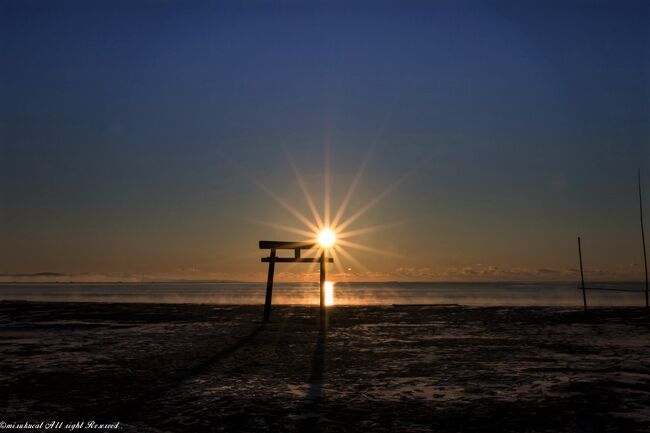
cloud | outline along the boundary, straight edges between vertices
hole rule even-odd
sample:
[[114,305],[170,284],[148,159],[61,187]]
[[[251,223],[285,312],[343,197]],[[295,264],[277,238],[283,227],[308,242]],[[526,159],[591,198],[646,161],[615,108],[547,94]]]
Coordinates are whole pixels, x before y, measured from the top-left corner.
[[[553,268],[541,267],[537,268],[515,267],[502,267],[494,265],[477,263],[472,265],[449,267],[435,270],[430,267],[400,267],[394,271],[399,280],[428,281],[514,281],[519,280],[560,281],[573,280],[579,276],[579,269],[570,267],[564,268]],[[589,269],[584,275],[599,279],[628,280],[638,279],[638,274],[628,266],[626,269]]]

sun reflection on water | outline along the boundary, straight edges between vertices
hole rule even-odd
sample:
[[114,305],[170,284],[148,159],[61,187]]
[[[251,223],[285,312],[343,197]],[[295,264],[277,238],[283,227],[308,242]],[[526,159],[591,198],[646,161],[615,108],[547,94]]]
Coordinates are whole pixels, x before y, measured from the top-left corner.
[[334,282],[330,281],[326,281],[325,284],[325,304],[326,306],[330,306],[334,305]]

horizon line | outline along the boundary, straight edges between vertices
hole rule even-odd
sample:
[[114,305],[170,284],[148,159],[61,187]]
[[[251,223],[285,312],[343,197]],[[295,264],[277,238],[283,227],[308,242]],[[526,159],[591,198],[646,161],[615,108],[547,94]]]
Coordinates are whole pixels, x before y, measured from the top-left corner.
[[[177,284],[181,283],[200,284],[212,283],[233,284],[266,284],[266,282],[259,280],[198,280],[176,279],[170,279],[166,280],[132,281],[121,280],[107,281],[50,281],[28,280],[20,281],[16,280],[10,281],[0,281],[0,285],[21,284],[49,284],[53,285],[62,284],[101,284],[105,285],[112,284]],[[579,280],[464,280],[396,280],[366,280],[344,281],[335,281],[334,284],[357,284],[380,283],[422,284],[495,284],[560,283],[575,283],[579,285]],[[617,280],[607,279],[601,280],[593,280],[591,284],[608,284],[633,283],[644,284],[645,280],[619,279]],[[313,281],[279,280],[278,283],[291,283],[295,284],[304,283],[311,283],[318,284],[318,281]]]

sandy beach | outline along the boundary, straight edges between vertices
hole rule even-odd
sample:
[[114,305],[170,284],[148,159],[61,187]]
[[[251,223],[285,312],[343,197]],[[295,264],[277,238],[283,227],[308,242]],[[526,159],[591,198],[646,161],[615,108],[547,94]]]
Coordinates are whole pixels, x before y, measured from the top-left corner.
[[639,432],[650,430],[650,322],[641,308],[595,309],[587,318],[577,309],[438,306],[331,307],[328,332],[319,332],[317,307],[274,307],[271,325],[260,324],[261,306],[1,302],[0,307],[1,380],[2,420],[6,423],[58,421],[67,425],[78,422],[118,423],[113,431],[136,432],[241,431],[393,431],[482,432],[486,431]]

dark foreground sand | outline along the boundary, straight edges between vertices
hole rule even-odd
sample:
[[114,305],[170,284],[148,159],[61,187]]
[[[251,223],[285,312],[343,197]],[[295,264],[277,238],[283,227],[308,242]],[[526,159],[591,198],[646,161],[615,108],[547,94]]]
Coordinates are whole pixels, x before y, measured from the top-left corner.
[[329,332],[319,333],[316,307],[275,307],[271,325],[260,325],[261,307],[241,306],[0,302],[0,422],[58,422],[74,422],[119,422],[118,432],[292,431],[451,432],[650,432],[650,321],[643,310],[627,308],[594,310],[587,320],[579,310],[548,308],[471,308],[455,306],[391,307],[332,307]]

